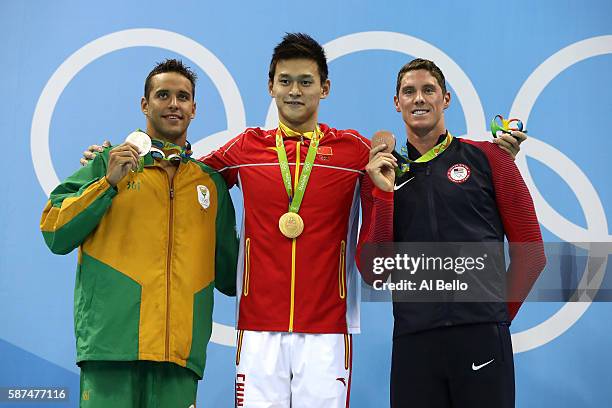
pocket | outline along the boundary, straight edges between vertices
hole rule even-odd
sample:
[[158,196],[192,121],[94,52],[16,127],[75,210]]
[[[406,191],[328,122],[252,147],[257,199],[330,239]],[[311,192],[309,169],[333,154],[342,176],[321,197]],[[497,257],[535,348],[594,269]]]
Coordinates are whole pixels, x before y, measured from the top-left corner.
[[345,370],[349,370],[351,365],[352,355],[351,356],[352,350],[351,351],[352,342],[352,336],[349,334],[344,334],[344,354]]
[[339,278],[339,297],[344,300],[346,296],[346,285],[345,272],[346,268],[345,267],[346,245],[344,239],[341,243],[340,251],[339,268],[338,276]]
[[248,296],[249,292],[250,269],[250,238],[247,238],[245,243],[244,262],[243,286],[243,296]]
[[244,330],[238,330],[237,333],[237,340],[236,345],[237,343],[236,352],[236,366],[239,366],[240,362],[240,357],[243,339]]

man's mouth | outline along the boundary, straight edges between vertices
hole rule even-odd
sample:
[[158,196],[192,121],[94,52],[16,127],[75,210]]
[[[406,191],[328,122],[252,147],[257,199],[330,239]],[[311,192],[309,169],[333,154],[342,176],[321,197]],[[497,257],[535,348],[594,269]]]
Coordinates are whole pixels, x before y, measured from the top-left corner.
[[426,114],[430,112],[429,111],[428,109],[416,109],[411,112],[413,116],[421,116]]
[[167,115],[163,115],[163,118],[170,120],[180,120],[182,119],[182,115],[174,114],[169,114]]
[[301,106],[305,104],[299,101],[285,101],[284,103],[291,106]]

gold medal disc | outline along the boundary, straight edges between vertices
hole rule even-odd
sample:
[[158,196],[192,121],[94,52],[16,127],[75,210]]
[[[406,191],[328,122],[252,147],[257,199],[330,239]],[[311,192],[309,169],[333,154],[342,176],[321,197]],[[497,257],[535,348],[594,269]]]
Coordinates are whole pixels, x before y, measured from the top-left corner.
[[287,212],[280,217],[279,222],[279,228],[282,234],[288,238],[292,239],[298,237],[302,233],[304,228],[304,224],[303,220],[299,214],[291,212]]

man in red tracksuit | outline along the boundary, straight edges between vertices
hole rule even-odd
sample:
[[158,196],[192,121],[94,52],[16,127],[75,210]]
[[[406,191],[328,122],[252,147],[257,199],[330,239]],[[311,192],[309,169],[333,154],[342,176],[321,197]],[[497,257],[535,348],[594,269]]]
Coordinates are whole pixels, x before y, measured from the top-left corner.
[[370,142],[354,130],[339,130],[317,122],[319,102],[328,96],[330,89],[326,59],[322,47],[306,34],[288,34],[274,50],[269,73],[269,91],[278,108],[279,127],[270,131],[252,127],[231,140],[224,146],[203,158],[203,162],[218,170],[229,186],[239,185],[244,201],[244,212],[238,268],[238,335],[236,389],[236,405],[250,407],[348,407],[352,359],[351,334],[359,332],[359,295],[358,276],[353,265],[357,235],[360,201],[364,211],[363,225],[368,226],[370,207],[375,204],[371,195],[371,183],[364,170],[369,158]]

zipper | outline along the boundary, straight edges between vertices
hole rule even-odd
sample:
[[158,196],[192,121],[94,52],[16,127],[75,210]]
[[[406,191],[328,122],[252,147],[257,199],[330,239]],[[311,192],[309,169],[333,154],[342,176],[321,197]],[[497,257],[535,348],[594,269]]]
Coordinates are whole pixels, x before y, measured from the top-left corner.
[[[167,289],[166,293],[167,297],[166,302],[166,334],[165,355],[165,359],[169,360],[169,356],[170,316],[170,287],[171,267],[171,263],[173,240],[173,214],[174,190],[173,186],[174,178],[170,182],[168,174],[165,170],[163,170],[166,175],[170,187],[169,192],[170,205],[169,212],[169,225],[168,229],[169,235],[166,271],[167,282],[166,289]],[[178,170],[178,168],[174,176],[176,177]]]
[[[295,297],[295,276],[296,272],[295,268],[296,260],[296,250],[297,240],[295,237],[292,241],[292,248],[291,271],[291,288],[290,307],[289,326],[288,331],[293,332],[294,317]],[[294,189],[293,187],[294,194],[297,187],[299,178],[300,168],[301,141],[297,141],[296,144],[296,165],[294,177]]]
[[[427,200],[429,212],[429,219],[432,237],[434,242],[439,242],[437,217],[434,200],[433,193],[433,181],[429,180],[426,180],[425,183],[427,190]],[[451,294],[444,294],[445,300],[442,306],[444,310],[443,315],[447,321],[450,313],[450,306],[449,306]],[[427,162],[425,174],[426,178],[431,176],[431,162]]]
[[[438,232],[437,218],[434,201],[432,184],[433,182],[428,180],[426,181],[427,189],[427,196],[429,211],[430,224],[432,235],[434,241],[439,241]],[[426,172],[425,173],[427,177],[431,176],[431,165],[428,161],[426,168]]]

